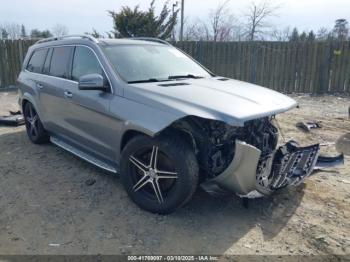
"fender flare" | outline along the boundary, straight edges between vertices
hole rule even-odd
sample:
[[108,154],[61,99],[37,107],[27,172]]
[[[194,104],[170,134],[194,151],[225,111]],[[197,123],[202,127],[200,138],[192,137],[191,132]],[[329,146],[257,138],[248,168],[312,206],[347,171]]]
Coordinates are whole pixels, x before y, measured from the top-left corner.
[[20,99],[20,105],[22,113],[24,113],[24,108],[23,108],[25,100],[31,103],[39,116],[39,117],[41,120],[43,119],[42,116],[43,115],[40,109],[37,105],[37,103],[36,103],[33,95],[27,92],[25,92]]

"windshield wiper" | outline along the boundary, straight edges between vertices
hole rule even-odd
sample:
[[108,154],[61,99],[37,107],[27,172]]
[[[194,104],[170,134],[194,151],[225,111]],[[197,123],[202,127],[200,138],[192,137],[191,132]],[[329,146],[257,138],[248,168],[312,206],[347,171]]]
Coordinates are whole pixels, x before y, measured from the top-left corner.
[[167,78],[170,79],[176,79],[187,78],[191,78],[196,79],[205,78],[202,76],[197,76],[192,74],[189,74],[185,75],[171,75]]
[[169,81],[169,79],[165,79],[149,78],[151,79],[138,80],[132,81],[128,81],[129,84],[140,83],[145,83],[158,82]]
[[161,82],[168,81],[179,79],[191,78],[196,79],[205,78],[202,76],[196,76],[192,74],[189,74],[185,75],[171,75],[167,78],[152,78],[140,80],[130,81],[128,82],[129,84],[142,83]]

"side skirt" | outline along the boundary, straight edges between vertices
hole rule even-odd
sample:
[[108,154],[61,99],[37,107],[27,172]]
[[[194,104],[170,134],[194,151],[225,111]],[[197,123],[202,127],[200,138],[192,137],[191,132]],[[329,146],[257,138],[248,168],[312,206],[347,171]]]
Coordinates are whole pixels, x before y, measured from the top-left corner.
[[51,136],[50,139],[51,142],[56,145],[75,155],[88,162],[98,167],[113,173],[117,173],[117,169],[114,167],[80,150],[68,144],[56,137]]

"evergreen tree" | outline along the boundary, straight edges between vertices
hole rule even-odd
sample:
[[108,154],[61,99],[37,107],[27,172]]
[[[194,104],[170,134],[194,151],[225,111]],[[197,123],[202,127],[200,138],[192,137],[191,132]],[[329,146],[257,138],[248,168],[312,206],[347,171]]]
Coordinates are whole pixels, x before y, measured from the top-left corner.
[[311,30],[308,35],[307,40],[307,41],[311,42],[316,40],[316,36],[314,32],[312,31],[314,30]]
[[302,34],[300,34],[299,39],[301,42],[307,41],[308,40],[308,36],[306,32],[304,30]]
[[171,14],[171,10],[168,8],[167,3],[165,3],[159,16],[156,15],[155,12],[154,0],[153,0],[150,5],[149,9],[147,11],[143,11],[139,10],[139,6],[137,6],[132,9],[130,7],[124,6],[119,12],[109,11],[109,13],[113,19],[114,29],[111,33],[116,37],[155,37],[163,39],[167,39],[170,38],[175,25],[176,25],[178,10]]
[[8,39],[9,34],[3,27],[1,30],[1,38],[4,39]]
[[21,28],[21,38],[23,38],[27,37],[27,35],[26,30],[24,25],[22,23]]
[[91,33],[85,33],[87,34],[93,36],[91,37],[99,38],[103,38],[103,35],[97,31],[97,30],[93,28]]
[[349,34],[349,30],[348,21],[345,19],[338,19],[335,21],[335,25],[333,30],[334,36],[335,37],[340,41],[344,41],[347,40]]
[[31,38],[45,38],[52,37],[52,33],[48,30],[41,31],[37,29],[33,29],[32,31],[31,29],[31,35],[30,33]]
[[290,37],[290,41],[292,42],[296,42],[299,41],[299,33],[297,28],[294,28]]

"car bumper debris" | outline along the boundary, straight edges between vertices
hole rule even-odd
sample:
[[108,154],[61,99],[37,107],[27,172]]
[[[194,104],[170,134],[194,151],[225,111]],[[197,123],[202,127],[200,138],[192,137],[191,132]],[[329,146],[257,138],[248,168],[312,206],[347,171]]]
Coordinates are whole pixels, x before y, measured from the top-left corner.
[[[231,192],[235,192],[239,194],[247,194],[255,189],[256,177],[256,172],[261,153],[261,151],[253,146],[241,141],[236,140],[235,148],[235,155],[233,160],[224,172],[218,176],[203,183],[202,186],[204,188],[210,188],[212,184],[220,188]],[[211,189],[216,189],[213,185]]]
[[344,164],[344,154],[340,154],[340,155],[332,157],[328,156],[322,156],[320,155],[317,160],[314,170],[321,170],[330,168]]
[[275,191],[290,186],[298,186],[307,178],[312,174],[315,169],[322,169],[336,166],[344,163],[344,156],[326,157],[319,155],[320,146],[319,144],[303,147],[299,146],[295,141],[291,141],[280,147],[271,154],[267,156],[261,157],[261,151],[255,147],[244,142],[237,140],[235,144],[235,154],[232,161],[225,171],[216,177],[206,181],[200,185],[207,191],[212,194],[223,194],[224,191],[228,192],[235,193],[243,197],[254,198],[269,195]]
[[17,115],[4,116],[0,116],[0,125],[12,126],[16,126],[23,125],[25,123],[24,118],[22,115],[16,114]]
[[299,122],[296,124],[296,128],[297,127],[303,131],[305,132],[309,132],[312,130],[310,129],[315,129],[322,128],[322,126],[320,122]]

